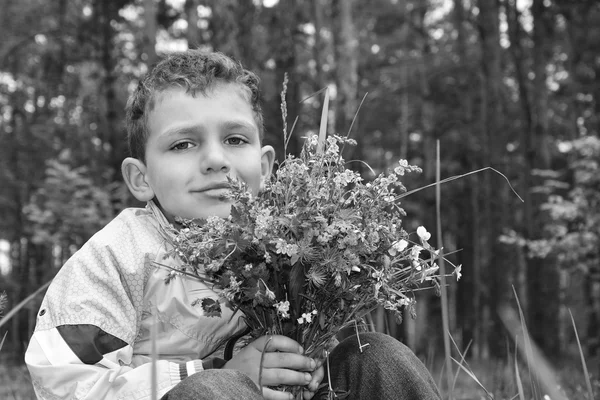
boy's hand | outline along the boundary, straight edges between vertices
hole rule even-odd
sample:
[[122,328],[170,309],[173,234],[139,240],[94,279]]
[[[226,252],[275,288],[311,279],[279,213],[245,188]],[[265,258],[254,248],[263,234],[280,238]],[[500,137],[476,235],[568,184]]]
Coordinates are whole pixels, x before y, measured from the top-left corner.
[[[294,340],[284,336],[274,335],[260,337],[238,352],[232,359],[227,362],[223,368],[236,369],[248,375],[258,386],[262,385],[263,396],[268,400],[287,400],[292,398],[291,393],[276,391],[265,386],[294,385],[302,386],[312,384],[309,389],[319,386],[314,379],[322,380],[323,372],[315,371],[317,366],[314,360],[303,355],[301,346]],[[259,376],[263,352],[264,352],[261,381],[259,383]],[[315,393],[310,389],[304,397],[310,399]],[[310,374],[314,371],[317,373]]]
[[303,391],[303,396],[304,400],[308,400],[312,399],[318,389],[321,382],[324,377],[324,368],[321,363],[317,363],[317,369],[312,373],[312,377],[311,381],[308,385],[307,389]]

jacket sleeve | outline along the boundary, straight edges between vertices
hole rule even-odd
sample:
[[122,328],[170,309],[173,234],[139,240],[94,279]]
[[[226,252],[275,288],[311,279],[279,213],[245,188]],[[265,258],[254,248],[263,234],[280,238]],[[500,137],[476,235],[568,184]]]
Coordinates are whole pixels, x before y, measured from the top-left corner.
[[124,360],[131,359],[133,350],[131,346],[91,325],[68,325],[41,331],[36,331],[31,339],[25,359],[32,376],[32,380],[38,399],[150,399],[152,394],[151,383],[154,375],[155,387],[159,398],[174,386],[189,375],[202,371],[204,367],[201,360],[195,360],[184,363],[176,363],[163,360],[142,364],[137,366],[124,364]]
[[41,399],[87,399],[91,400],[138,399],[149,399],[152,395],[151,381],[156,382],[157,395],[161,396],[187,376],[203,369],[201,359],[180,363],[162,360],[151,363],[148,357],[134,356],[133,347],[139,328],[143,306],[144,288],[151,270],[146,249],[156,248],[161,242],[152,231],[142,226],[136,218],[124,219],[118,217],[95,235],[65,263],[50,286],[42,302],[37,319],[36,328],[25,355],[25,361],[30,373],[37,396]]

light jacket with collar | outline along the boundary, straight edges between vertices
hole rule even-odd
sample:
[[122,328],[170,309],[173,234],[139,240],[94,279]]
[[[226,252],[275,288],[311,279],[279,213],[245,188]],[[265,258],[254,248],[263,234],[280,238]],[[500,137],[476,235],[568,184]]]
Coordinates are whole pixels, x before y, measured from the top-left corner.
[[[88,399],[93,400],[112,399],[151,399],[151,383],[154,367],[155,385],[159,398],[183,379],[191,374],[213,367],[227,340],[245,329],[244,321],[228,307],[223,304],[221,317],[205,316],[200,305],[193,306],[194,300],[209,297],[217,300],[218,294],[211,287],[197,279],[179,275],[166,284],[165,280],[170,270],[157,264],[180,267],[180,260],[167,255],[170,244],[165,228],[168,222],[152,202],[145,209],[130,208],[123,211],[103,229],[96,234],[68,260],[55,277],[44,298],[38,313],[36,327],[25,355],[25,361],[30,372],[34,388],[39,399]],[[152,363],[153,338],[159,361]]]

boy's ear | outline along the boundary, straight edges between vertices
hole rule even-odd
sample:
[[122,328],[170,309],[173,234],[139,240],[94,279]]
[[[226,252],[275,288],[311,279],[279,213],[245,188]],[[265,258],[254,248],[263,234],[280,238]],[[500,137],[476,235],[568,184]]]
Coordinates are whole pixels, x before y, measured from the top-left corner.
[[261,190],[263,189],[266,181],[272,172],[275,156],[275,152],[273,147],[268,145],[262,147],[261,166]]
[[130,157],[126,157],[122,163],[121,169],[124,180],[131,193],[132,193],[137,200],[144,202],[150,201],[154,198],[154,194],[153,190],[146,181],[146,167],[144,163],[138,159]]

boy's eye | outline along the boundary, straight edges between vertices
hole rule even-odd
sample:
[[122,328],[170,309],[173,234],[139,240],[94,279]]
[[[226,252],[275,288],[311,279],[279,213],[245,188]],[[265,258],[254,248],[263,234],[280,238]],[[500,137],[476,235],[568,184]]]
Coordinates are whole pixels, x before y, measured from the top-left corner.
[[189,149],[192,145],[192,143],[190,142],[180,142],[178,143],[177,143],[170,148],[173,150],[184,150]]
[[234,145],[240,145],[246,143],[246,142],[243,138],[239,137],[231,137],[226,139],[227,144]]

